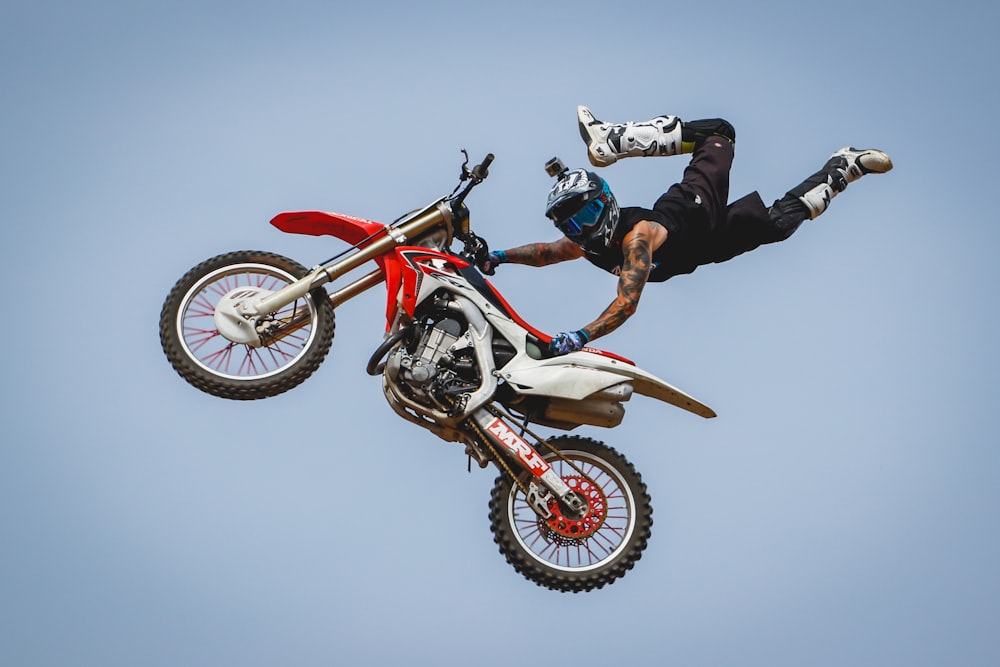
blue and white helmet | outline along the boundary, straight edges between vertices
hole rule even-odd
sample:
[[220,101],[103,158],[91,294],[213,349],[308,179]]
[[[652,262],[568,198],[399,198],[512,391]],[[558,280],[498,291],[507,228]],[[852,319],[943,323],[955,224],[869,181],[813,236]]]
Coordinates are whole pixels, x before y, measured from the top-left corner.
[[618,205],[606,181],[595,173],[581,169],[565,171],[558,175],[558,180],[549,192],[545,213],[553,222],[558,229],[574,242],[581,246],[600,239],[605,246],[610,244],[619,220],[620,213]]

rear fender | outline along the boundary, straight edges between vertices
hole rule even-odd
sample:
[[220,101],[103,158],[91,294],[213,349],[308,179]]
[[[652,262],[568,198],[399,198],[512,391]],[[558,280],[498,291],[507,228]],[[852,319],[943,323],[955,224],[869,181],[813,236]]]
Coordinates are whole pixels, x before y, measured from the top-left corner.
[[716,417],[716,413],[708,406],[655,376],[638,367],[607,356],[581,351],[536,362],[523,368],[504,368],[504,377],[521,394],[551,396],[579,400],[624,381],[630,382],[635,392],[660,400],[706,418]]

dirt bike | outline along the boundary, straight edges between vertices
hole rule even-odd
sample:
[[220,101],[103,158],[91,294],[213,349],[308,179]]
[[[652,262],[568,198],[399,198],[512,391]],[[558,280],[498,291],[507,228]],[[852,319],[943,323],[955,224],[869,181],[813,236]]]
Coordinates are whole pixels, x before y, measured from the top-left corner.
[[[281,213],[270,222],[283,232],[340,238],[351,247],[310,270],[278,254],[244,250],[214,257],[193,268],[176,283],[163,306],[160,322],[161,345],[174,369],[196,388],[222,398],[245,400],[275,396],[300,384],[316,370],[332,345],[336,306],[383,282],[388,292],[385,335],[367,363],[367,373],[381,378],[383,392],[394,413],[447,441],[464,444],[466,454],[483,469],[492,463],[499,470],[489,503],[491,528],[502,555],[525,578],[555,590],[577,592],[599,588],[624,575],[641,556],[650,535],[652,510],[646,486],[632,464],[612,447],[583,436],[544,437],[535,432],[534,425],[569,431],[583,424],[611,428],[623,421],[624,405],[636,391],[708,418],[716,415],[711,409],[617,354],[590,347],[558,357],[549,352],[550,336],[527,324],[477,269],[489,251],[486,241],[471,231],[465,198],[487,176],[492,154],[471,169],[466,151],[459,182],[452,193],[387,225],[349,215],[311,211]],[[334,291],[325,286],[372,260],[378,267]],[[449,250],[456,239],[465,246],[459,253]]]

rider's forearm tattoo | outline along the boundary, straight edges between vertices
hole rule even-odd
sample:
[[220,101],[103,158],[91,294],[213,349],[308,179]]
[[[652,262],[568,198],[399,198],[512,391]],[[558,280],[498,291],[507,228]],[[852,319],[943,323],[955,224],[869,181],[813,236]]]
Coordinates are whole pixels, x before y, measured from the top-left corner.
[[573,246],[565,243],[555,242],[551,243],[533,243],[506,250],[506,262],[535,266],[542,266],[577,258],[580,254],[573,252]]
[[637,230],[623,247],[624,260],[622,264],[618,285],[618,296],[594,322],[583,328],[590,340],[608,334],[623,324],[636,310],[643,289],[648,279],[652,264],[649,238]]

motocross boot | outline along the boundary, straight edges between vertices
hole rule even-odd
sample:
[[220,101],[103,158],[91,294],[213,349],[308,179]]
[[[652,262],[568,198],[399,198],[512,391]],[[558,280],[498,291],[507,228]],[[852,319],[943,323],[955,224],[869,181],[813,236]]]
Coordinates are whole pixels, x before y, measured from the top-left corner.
[[578,107],[578,121],[581,137],[587,145],[589,162],[596,167],[609,166],[621,158],[640,156],[676,155],[683,152],[682,141],[682,123],[678,117],[669,115],[659,116],[645,122],[635,123],[630,121],[624,124],[612,124],[597,120],[585,105]]
[[875,149],[858,149],[845,147],[833,153],[822,169],[791,190],[772,207],[772,219],[779,214],[789,218],[800,217],[799,223],[806,218],[815,219],[827,209],[832,199],[851,183],[870,173],[885,173],[892,169],[891,158],[885,153]]

